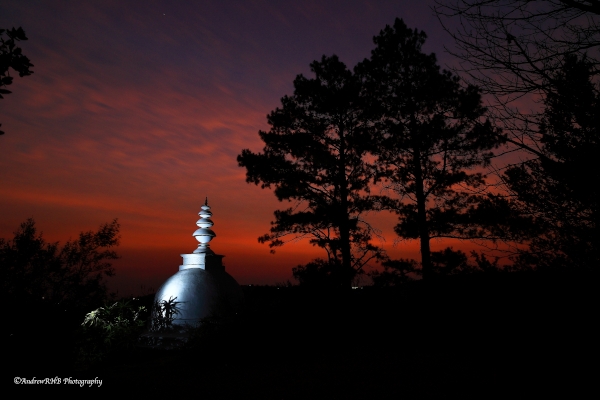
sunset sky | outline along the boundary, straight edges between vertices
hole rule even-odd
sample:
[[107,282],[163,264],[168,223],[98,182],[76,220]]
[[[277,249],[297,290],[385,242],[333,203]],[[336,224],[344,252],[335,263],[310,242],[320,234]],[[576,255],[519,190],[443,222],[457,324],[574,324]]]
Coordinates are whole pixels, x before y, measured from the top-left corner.
[[[213,212],[217,237],[210,245],[215,252],[225,255],[226,270],[242,284],[272,284],[291,279],[291,268],[325,253],[305,243],[287,244],[272,255],[267,245],[257,243],[257,237],[267,232],[275,209],[289,206],[278,202],[271,191],[245,183],[245,170],[237,166],[236,157],[245,147],[257,152],[263,147],[257,131],[268,129],[266,115],[280,104],[280,97],[293,92],[292,82],[297,74],[310,75],[309,64],[323,55],[337,54],[350,68],[371,54],[373,36],[399,16],[409,27],[424,30],[429,37],[424,51],[436,53],[441,66],[454,62],[442,49],[453,44],[430,9],[433,1],[258,1],[106,1],[96,2],[5,0],[0,3],[0,28],[23,27],[29,39],[19,45],[34,65],[34,75],[16,79],[9,89],[13,92],[0,101],[0,122],[5,133],[0,139],[0,238],[10,238],[21,222],[32,216],[47,240],[64,242],[85,230],[93,230],[117,217],[121,225],[120,258],[112,285],[123,293],[158,287],[165,278],[176,272],[181,262],[179,254],[192,252],[197,244],[191,234],[196,228],[197,214],[207,195]],[[387,251],[394,257],[418,257],[416,243],[397,244],[392,229],[396,217],[388,214],[367,217],[383,234]],[[443,243],[432,242],[434,251]]]

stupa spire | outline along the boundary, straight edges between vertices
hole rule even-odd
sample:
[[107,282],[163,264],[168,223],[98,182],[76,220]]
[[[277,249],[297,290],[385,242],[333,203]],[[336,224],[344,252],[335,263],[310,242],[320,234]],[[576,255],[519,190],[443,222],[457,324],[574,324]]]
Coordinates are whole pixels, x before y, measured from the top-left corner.
[[208,200],[206,196],[205,204],[201,206],[201,210],[198,214],[201,218],[195,223],[199,227],[193,234],[193,235],[199,243],[198,248],[192,253],[197,254],[203,253],[208,255],[212,255],[215,253],[210,249],[209,242],[217,235],[210,229],[214,224],[210,218],[214,215],[210,211],[211,207],[208,204]]
[[188,325],[197,326],[201,324],[204,318],[215,316],[228,318],[235,315],[241,309],[243,302],[243,294],[235,279],[226,272],[222,262],[224,256],[216,254],[209,248],[209,242],[217,235],[210,229],[213,225],[212,214],[208,205],[208,199],[206,199],[198,214],[200,218],[196,223],[198,228],[193,234],[199,244],[196,250],[189,254],[181,254],[184,262],[179,267],[179,271],[168,279],[158,290],[155,297],[155,304],[164,304],[176,300],[178,307],[177,314],[167,314],[166,308],[154,306],[153,324],[162,324],[165,318],[171,318],[172,324],[181,327]]

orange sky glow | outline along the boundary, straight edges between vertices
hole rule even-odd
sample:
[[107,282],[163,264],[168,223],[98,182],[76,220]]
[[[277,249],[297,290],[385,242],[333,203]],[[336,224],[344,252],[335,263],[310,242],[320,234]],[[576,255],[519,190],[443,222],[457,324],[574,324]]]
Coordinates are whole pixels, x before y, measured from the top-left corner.
[[[226,270],[242,284],[272,284],[292,280],[291,268],[326,254],[305,242],[287,244],[270,255],[268,246],[257,242],[257,238],[268,231],[274,210],[289,206],[278,202],[271,191],[245,183],[245,170],[237,166],[236,157],[245,147],[257,152],[263,147],[257,131],[268,129],[266,115],[280,104],[280,98],[293,92],[292,81],[298,73],[310,74],[309,63],[323,55],[337,54],[350,67],[370,55],[373,36],[399,16],[411,27],[424,30],[430,36],[425,51],[437,53],[441,64],[452,63],[442,48],[451,44],[430,8],[432,1],[289,1],[210,1],[197,5],[175,5],[165,1],[105,1],[92,4],[81,2],[7,0],[0,3],[0,28],[23,27],[29,39],[19,45],[34,65],[34,75],[15,79],[10,94],[0,101],[0,122],[6,134],[0,137],[0,238],[10,238],[21,222],[32,216],[48,241],[63,241],[118,218],[121,228],[120,260],[115,263],[117,274],[111,283],[122,295],[155,289],[179,268],[181,253],[189,253],[198,245],[192,236],[199,209],[208,195],[217,236],[210,244],[217,253],[225,255]],[[418,258],[417,242],[395,244],[394,214],[370,214],[366,218],[383,233],[383,246],[393,257]],[[469,252],[472,243],[432,241],[433,250],[451,245]]]

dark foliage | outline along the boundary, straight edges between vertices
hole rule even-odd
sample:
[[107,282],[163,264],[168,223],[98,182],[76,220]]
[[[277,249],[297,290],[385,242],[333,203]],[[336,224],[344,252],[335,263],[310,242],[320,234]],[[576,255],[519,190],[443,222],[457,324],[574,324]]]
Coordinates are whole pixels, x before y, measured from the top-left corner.
[[371,276],[375,287],[381,287],[398,286],[415,279],[420,269],[420,265],[416,260],[410,259],[389,259],[382,262],[383,270],[381,271],[374,271],[369,275]]
[[111,261],[119,258],[113,248],[119,244],[119,225],[116,220],[108,224],[104,224],[95,232],[82,232],[76,240],[69,241],[60,248],[59,243],[47,243],[37,231],[34,220],[28,218],[15,233],[13,240],[0,239],[0,282],[2,294],[7,302],[25,305],[44,304],[51,307],[66,309],[88,310],[102,305],[108,294],[104,278],[114,275],[114,269],[111,265]]
[[529,250],[519,256],[517,263],[541,268],[548,267],[560,268],[564,266],[583,268],[593,268],[599,264],[598,219],[598,184],[600,180],[596,158],[599,150],[600,104],[600,91],[592,81],[593,66],[587,59],[569,55],[564,61],[564,68],[552,76],[554,90],[548,94],[545,100],[545,111],[539,122],[542,157],[509,168],[505,174],[507,185],[516,198],[514,204],[518,212],[531,217],[534,223]]
[[76,361],[79,367],[85,369],[116,355],[130,352],[138,342],[138,338],[146,326],[149,315],[148,310],[140,302],[138,298],[129,300],[123,300],[105,305],[87,313],[79,330],[76,348]]
[[245,317],[230,325],[214,325],[187,348],[169,351],[142,349],[126,358],[116,360],[90,372],[103,379],[103,390],[122,391],[122,387],[135,382],[143,382],[139,389],[154,395],[172,395],[174,388],[184,391],[201,390],[204,396],[211,398],[240,398],[252,393],[252,397],[301,399],[312,398],[508,398],[518,393],[534,396],[553,394],[564,388],[570,396],[583,397],[594,390],[595,372],[588,362],[598,331],[592,318],[597,312],[596,276],[589,274],[575,279],[571,276],[519,273],[494,276],[484,274],[447,277],[428,286],[418,282],[410,282],[400,290],[367,288],[339,293],[316,293],[297,287],[244,287],[249,307]]
[[173,330],[173,321],[180,312],[180,302],[177,302],[177,297],[171,297],[167,300],[155,301],[152,308],[152,312],[151,331],[156,332],[167,332]]
[[294,277],[299,283],[300,286],[311,289],[319,290],[336,288],[343,277],[335,276],[340,273],[340,268],[334,264],[322,259],[316,259],[308,263],[292,268],[292,273]]
[[[473,251],[470,258],[463,252],[449,247],[441,251],[431,252],[432,276],[441,279],[448,276],[461,275],[479,273],[488,273],[507,272],[515,270],[510,266],[498,266],[498,257],[493,260],[488,259],[484,254]],[[375,271],[370,274],[372,278],[375,287],[390,287],[402,285],[422,277],[422,265],[416,261],[411,259],[399,259],[382,261],[383,271]]]
[[[12,84],[13,78],[10,74],[10,68],[19,73],[20,78],[34,73],[29,68],[34,66],[27,57],[22,54],[21,48],[16,46],[17,41],[28,40],[23,29],[20,27],[9,29],[0,29],[0,99],[3,99],[3,95],[12,93],[5,88]],[[4,132],[0,131],[1,136]]]

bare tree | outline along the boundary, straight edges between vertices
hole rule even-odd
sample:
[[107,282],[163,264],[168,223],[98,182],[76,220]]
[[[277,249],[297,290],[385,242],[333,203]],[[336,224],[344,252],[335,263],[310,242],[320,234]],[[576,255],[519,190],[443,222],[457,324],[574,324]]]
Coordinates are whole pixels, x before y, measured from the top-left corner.
[[600,94],[600,0],[437,0],[436,12],[442,24],[455,40],[457,47],[448,50],[460,60],[456,69],[483,90],[497,124],[503,128],[504,139],[517,150],[526,150],[519,163],[503,166],[505,172],[500,174],[514,210],[519,214],[533,218],[535,228],[528,237],[529,249],[518,256],[521,263],[538,266],[553,265],[591,266],[597,264],[597,238],[598,198],[595,159],[598,153],[597,136],[597,107]]
[[488,105],[495,114],[498,124],[502,125],[508,142],[539,157],[546,157],[540,147],[538,123],[542,107],[534,107],[535,102],[540,103],[549,93],[557,91],[555,77],[563,68],[566,57],[571,55],[586,56],[594,74],[598,75],[600,63],[600,0],[438,0],[434,8],[444,28],[455,39],[456,47],[447,50],[459,60],[458,70],[486,93]]

